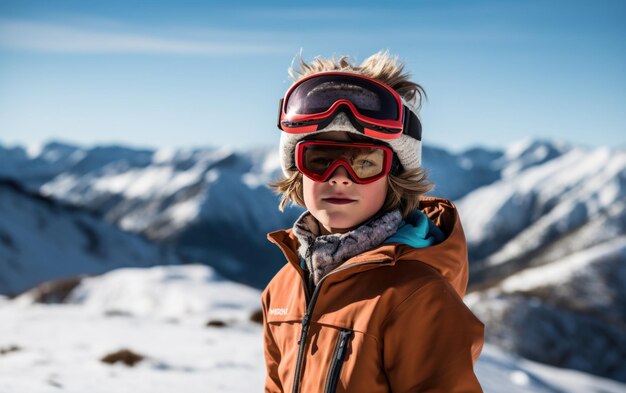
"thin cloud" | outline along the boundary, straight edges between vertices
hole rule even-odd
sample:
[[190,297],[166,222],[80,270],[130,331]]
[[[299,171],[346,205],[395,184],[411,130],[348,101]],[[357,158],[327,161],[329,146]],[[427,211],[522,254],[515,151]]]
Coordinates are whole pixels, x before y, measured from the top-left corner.
[[308,22],[317,21],[326,21],[335,23],[338,21],[350,19],[354,20],[358,20],[366,18],[375,18],[380,17],[381,12],[385,13],[389,11],[385,8],[359,7],[322,6],[318,7],[280,7],[270,8],[266,7],[258,8],[250,8],[239,11],[239,16],[244,17],[250,17],[256,19],[266,19],[283,21],[287,24],[297,21],[304,21]]
[[103,31],[94,30],[82,27],[74,27],[57,24],[40,22],[0,19],[0,47],[10,49],[44,52],[93,54],[166,54],[189,55],[206,55],[217,56],[258,54],[284,52],[287,48],[277,44],[259,44],[251,41],[233,40],[225,32],[223,37],[210,40],[196,40],[181,38],[165,38],[147,34]]

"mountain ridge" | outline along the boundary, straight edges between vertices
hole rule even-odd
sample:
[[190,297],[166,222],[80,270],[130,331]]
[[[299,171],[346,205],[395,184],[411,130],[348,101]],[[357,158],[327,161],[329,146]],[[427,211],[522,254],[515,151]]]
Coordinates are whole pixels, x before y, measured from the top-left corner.
[[[526,357],[549,364],[578,369],[624,381],[626,377],[626,336],[623,332],[626,316],[617,311],[625,298],[626,278],[624,248],[613,243],[626,235],[626,148],[590,148],[542,140],[524,140],[501,150],[476,147],[455,153],[442,148],[424,146],[423,163],[437,187],[434,194],[452,199],[459,209],[468,243],[470,274],[468,302],[479,318],[494,329],[487,340]],[[12,149],[0,148],[0,176],[11,176],[25,188],[41,192],[48,198],[89,210],[106,222],[176,250],[182,261],[202,262],[228,278],[261,289],[285,263],[283,255],[265,239],[266,232],[290,227],[303,208],[291,207],[283,214],[277,212],[278,198],[265,184],[282,176],[276,149],[261,147],[245,152],[222,148],[136,150],[119,147],[98,149],[52,144],[40,150]],[[546,281],[530,289],[511,285],[514,277],[545,277]],[[552,271],[568,271],[560,280],[555,280]],[[580,342],[588,343],[584,352],[575,352]],[[594,362],[608,352],[615,355]]]

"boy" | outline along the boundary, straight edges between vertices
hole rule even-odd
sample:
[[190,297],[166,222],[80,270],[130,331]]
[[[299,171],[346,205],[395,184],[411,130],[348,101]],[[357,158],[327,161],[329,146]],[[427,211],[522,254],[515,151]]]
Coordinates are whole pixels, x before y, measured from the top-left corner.
[[281,248],[288,262],[274,277],[263,293],[265,355],[267,368],[265,392],[447,392],[482,392],[472,368],[482,350],[484,326],[461,301],[469,278],[465,238],[455,207],[448,200],[421,196],[432,188],[421,166],[421,125],[413,107],[425,94],[421,86],[409,80],[398,60],[385,53],[376,53],[359,66],[351,65],[344,56],[337,61],[318,58],[309,64],[302,62],[299,70],[291,70],[295,81],[281,101],[278,126],[281,130],[280,153],[281,165],[286,178],[272,185],[282,196],[280,210],[291,201],[307,208],[291,229],[269,233],[268,238]]

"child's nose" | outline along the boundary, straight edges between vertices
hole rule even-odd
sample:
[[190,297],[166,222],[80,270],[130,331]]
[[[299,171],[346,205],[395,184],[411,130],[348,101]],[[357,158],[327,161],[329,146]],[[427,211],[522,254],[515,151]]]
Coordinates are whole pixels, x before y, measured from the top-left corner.
[[328,181],[332,184],[332,183],[336,183],[351,184],[353,181],[348,172],[344,166],[341,165],[333,172]]

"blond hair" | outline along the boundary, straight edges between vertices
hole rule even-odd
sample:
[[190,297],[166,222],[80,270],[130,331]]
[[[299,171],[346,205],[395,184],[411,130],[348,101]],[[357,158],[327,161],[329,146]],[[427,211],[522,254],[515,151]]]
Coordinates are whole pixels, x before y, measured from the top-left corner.
[[[366,59],[359,65],[351,64],[348,56],[342,56],[338,59],[317,57],[309,63],[300,58],[299,68],[290,67],[288,71],[291,78],[294,82],[314,74],[331,71],[351,72],[372,78],[386,84],[395,90],[416,113],[421,107],[422,100],[427,98],[425,91],[420,85],[410,80],[410,75],[404,71],[404,65],[397,56],[391,56],[388,51],[379,51]],[[403,217],[407,218],[418,206],[422,195],[432,190],[433,184],[428,180],[426,171],[422,168],[401,171],[403,172],[396,174],[387,175],[388,187],[386,198],[381,210],[386,211],[400,209]],[[269,184],[276,193],[281,195],[279,210],[283,211],[289,202],[305,207],[303,192],[302,172],[292,171],[288,177]],[[351,140],[357,139],[357,136],[349,135]]]

